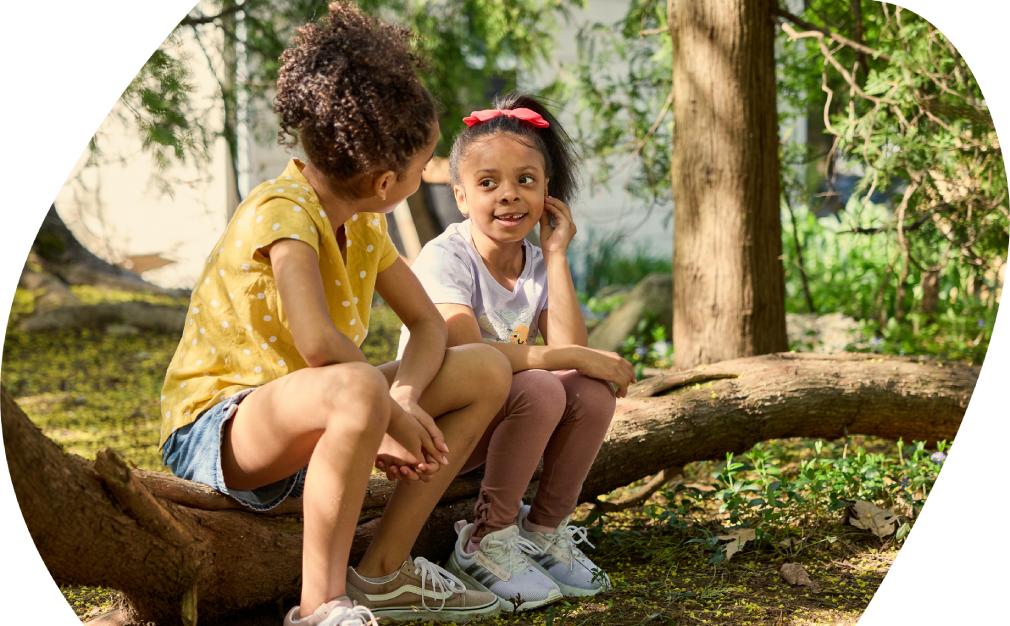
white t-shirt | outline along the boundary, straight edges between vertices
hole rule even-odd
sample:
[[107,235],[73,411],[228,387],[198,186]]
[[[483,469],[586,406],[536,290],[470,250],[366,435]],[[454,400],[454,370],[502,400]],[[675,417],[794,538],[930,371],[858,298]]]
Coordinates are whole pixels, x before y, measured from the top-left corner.
[[[533,345],[537,336],[539,315],[548,307],[547,273],[541,249],[524,240],[525,266],[513,289],[509,291],[491,276],[472,241],[470,219],[460,223],[452,224],[440,235],[426,244],[411,267],[434,304],[459,304],[471,307],[481,329],[484,342],[505,342]],[[410,334],[405,325],[401,330],[397,359],[401,357]]]

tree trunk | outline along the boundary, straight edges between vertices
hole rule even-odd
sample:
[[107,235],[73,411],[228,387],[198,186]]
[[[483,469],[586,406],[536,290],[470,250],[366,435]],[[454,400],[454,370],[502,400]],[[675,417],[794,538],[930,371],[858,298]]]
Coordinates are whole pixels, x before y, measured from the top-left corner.
[[71,285],[89,285],[105,289],[119,289],[129,291],[143,291],[161,294],[178,295],[185,292],[178,290],[169,290],[150,283],[129,271],[107,262],[88,251],[74,236],[57,213],[53,204],[48,212],[32,245],[32,252],[43,269],[65,283]]
[[[241,610],[297,598],[300,585],[302,502],[292,499],[267,514],[253,514],[211,489],[156,472],[132,470],[110,450],[100,451],[94,464],[64,452],[37,429],[0,386],[0,412],[13,486],[27,525],[48,569],[59,584],[98,585],[122,590],[128,602],[123,614],[126,623],[186,624],[219,625]],[[647,379],[634,387],[628,398],[620,402],[611,428],[579,497],[583,502],[666,468],[746,450],[762,440],[798,436],[833,438],[848,433],[933,441],[954,438],[981,368],[904,358],[881,358],[870,355],[813,355],[779,354],[735,360]],[[460,476],[449,488],[416,542],[413,554],[441,560],[452,547],[451,521],[469,516],[480,475]],[[393,487],[381,477],[371,478],[351,553],[351,563],[361,556]],[[534,493],[537,483],[532,482],[526,496]]]
[[224,67],[224,78],[221,85],[225,113],[224,117],[223,132],[228,151],[228,159],[226,163],[226,217],[229,222],[242,200],[238,184],[238,102],[238,90],[244,87],[239,85],[237,79],[238,68],[237,31],[237,19],[233,10],[236,4],[236,0],[222,0],[221,9],[224,14],[221,18],[222,60]]
[[922,290],[922,299],[920,303],[920,311],[924,316],[927,323],[932,321],[938,309],[940,280],[940,274],[939,270],[930,270],[922,272],[921,284]]
[[703,363],[787,350],[781,240],[777,112],[775,96],[774,28],[771,16],[773,0],[667,0],[672,44],[675,131],[671,171],[674,200],[674,342],[676,367],[684,369]]

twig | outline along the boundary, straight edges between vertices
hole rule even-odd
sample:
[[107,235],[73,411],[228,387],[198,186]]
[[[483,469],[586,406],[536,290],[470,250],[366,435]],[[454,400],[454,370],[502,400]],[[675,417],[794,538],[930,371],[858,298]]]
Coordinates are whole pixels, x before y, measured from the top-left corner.
[[636,158],[651,136],[655,133],[668,111],[673,102],[674,96],[673,88],[672,88],[664,105],[653,124],[635,148],[627,160],[610,173],[609,180],[615,176],[631,163]]
[[970,103],[976,107],[978,106],[973,94],[967,71],[963,64],[959,53],[949,40],[945,38],[946,43],[953,56],[956,69],[961,75]]
[[[890,223],[878,228],[867,228],[857,227],[852,229],[848,232],[855,234],[868,234],[872,235],[884,232],[890,228]],[[931,216],[931,212],[930,212],[923,215],[911,225],[904,228],[904,232],[909,232],[914,231],[921,227]],[[937,209],[941,206],[945,206],[946,203],[933,208],[931,211]]]
[[793,233],[794,246],[797,257],[797,264],[800,271],[801,282],[806,303],[811,313],[816,313],[816,309],[811,295],[807,273],[805,269],[803,258],[803,247],[799,240],[798,227],[793,207],[786,190],[783,184],[782,195],[789,210]]
[[640,30],[638,34],[639,38],[643,38],[646,36],[661,34],[669,32],[669,28],[657,28],[653,29]]

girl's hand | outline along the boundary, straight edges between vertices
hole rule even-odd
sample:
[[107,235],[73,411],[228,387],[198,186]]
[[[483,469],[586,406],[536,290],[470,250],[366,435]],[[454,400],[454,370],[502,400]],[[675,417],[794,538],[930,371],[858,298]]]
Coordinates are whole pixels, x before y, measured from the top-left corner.
[[[571,210],[558,199],[548,196],[544,200],[544,210],[539,223],[541,248],[545,256],[545,260],[553,254],[559,253],[564,256],[577,230],[572,217]],[[552,227],[549,222],[552,215],[556,221],[556,226]]]
[[603,380],[612,383],[618,387],[615,397],[622,398],[627,395],[628,386],[637,382],[632,365],[616,353],[581,347],[578,347],[579,355],[577,359],[575,369],[580,373],[586,376]]
[[425,430],[430,438],[430,444],[424,443],[424,453],[426,457],[431,457],[432,462],[440,462],[445,465],[449,465],[444,453],[449,453],[443,434],[437,426],[433,418],[410,397],[408,392],[393,389],[390,394],[395,404],[399,405],[405,413],[413,417]]
[[392,481],[400,480],[407,484],[411,484],[420,480],[424,482],[430,482],[432,476],[438,470],[439,464],[429,458],[427,463],[423,464],[423,470],[413,467],[408,459],[414,460],[411,454],[386,432],[373,465],[385,473],[387,480]]
[[[385,471],[391,480],[402,479],[412,482],[418,479],[425,480],[439,470],[439,464],[448,465],[448,461],[443,452],[447,450],[442,433],[435,425],[434,420],[412,400],[395,400],[391,397],[391,413],[387,434],[392,443],[384,439],[376,460],[378,469]],[[398,446],[391,445],[394,441]]]

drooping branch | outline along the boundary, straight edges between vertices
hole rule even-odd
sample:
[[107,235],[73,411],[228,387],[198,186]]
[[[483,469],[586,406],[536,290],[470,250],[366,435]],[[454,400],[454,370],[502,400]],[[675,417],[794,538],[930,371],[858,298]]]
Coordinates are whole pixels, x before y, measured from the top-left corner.
[[[14,489],[33,539],[54,578],[61,583],[99,585],[122,590],[129,603],[126,623],[191,624],[198,617],[201,626],[219,623],[243,609],[297,597],[301,562],[301,502],[293,499],[268,515],[245,511],[215,491],[163,474],[128,469],[112,452],[102,452],[95,464],[65,453],[39,432],[4,389],[0,388],[3,433]],[[819,355],[775,354],[723,362],[650,378],[635,386],[622,402],[579,499],[584,502],[667,468],[747,450],[759,441],[788,437],[836,438],[846,433],[931,441],[954,438],[978,376],[979,367],[910,358],[883,358],[872,355]],[[451,521],[469,516],[480,476],[463,476],[452,484],[419,536],[412,554],[440,560],[452,547]],[[368,543],[394,485],[376,476],[371,481],[350,557],[355,563]],[[526,496],[534,492],[538,483],[532,482]]]

